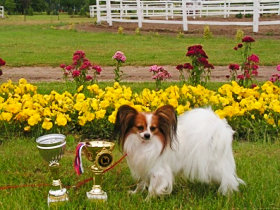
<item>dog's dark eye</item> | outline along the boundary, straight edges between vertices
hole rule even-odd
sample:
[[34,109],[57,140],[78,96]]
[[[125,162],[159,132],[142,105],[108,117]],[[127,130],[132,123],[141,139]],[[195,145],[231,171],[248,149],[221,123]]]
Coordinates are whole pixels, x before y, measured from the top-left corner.
[[142,126],[137,126],[137,128],[139,131],[143,131],[144,129],[144,127]]
[[150,129],[152,132],[156,130],[156,127],[152,126],[151,125]]

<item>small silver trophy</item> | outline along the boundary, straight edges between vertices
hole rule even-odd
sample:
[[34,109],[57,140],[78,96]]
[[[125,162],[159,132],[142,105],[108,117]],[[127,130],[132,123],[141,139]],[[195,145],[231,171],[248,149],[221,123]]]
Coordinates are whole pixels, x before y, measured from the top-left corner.
[[48,205],[52,204],[51,203],[67,201],[69,200],[66,188],[62,188],[62,184],[59,178],[59,161],[63,155],[66,144],[65,136],[61,134],[49,134],[40,137],[36,139],[37,147],[43,159],[49,163],[49,167],[52,175],[53,180],[52,183],[52,187],[49,191],[48,198]]

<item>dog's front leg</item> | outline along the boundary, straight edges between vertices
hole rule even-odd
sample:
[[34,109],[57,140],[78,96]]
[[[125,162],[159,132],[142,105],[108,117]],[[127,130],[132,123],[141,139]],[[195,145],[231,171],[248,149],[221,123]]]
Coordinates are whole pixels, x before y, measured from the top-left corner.
[[127,192],[130,194],[136,194],[136,193],[144,191],[146,187],[146,183],[142,180],[141,179],[137,185],[135,190],[131,190]]

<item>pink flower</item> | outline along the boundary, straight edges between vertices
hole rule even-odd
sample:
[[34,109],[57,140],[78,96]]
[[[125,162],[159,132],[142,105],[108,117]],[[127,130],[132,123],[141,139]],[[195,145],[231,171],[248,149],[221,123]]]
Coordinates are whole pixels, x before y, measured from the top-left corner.
[[280,64],[278,65],[277,66],[277,71],[280,71]]
[[63,69],[67,66],[64,64],[60,64],[60,68],[64,68]]
[[162,66],[152,65],[154,66],[151,66],[149,70],[150,70],[150,72],[158,73],[160,71],[164,69]]
[[112,58],[118,61],[120,61],[124,63],[126,61],[126,57],[123,52],[119,51],[117,51]]
[[249,36],[245,36],[242,40],[242,42],[250,43],[251,42],[255,42],[255,40],[251,37]]
[[259,57],[257,55],[253,54],[252,55],[248,57],[248,61],[251,61],[255,63],[259,63]]
[[93,79],[93,77],[89,75],[87,75],[86,78],[87,81],[89,81]]
[[230,70],[239,70],[240,66],[237,64],[230,64],[229,67]]
[[100,74],[102,70],[102,68],[100,66],[96,65],[92,66],[92,67],[95,71],[96,69],[97,74]]
[[0,66],[4,66],[6,63],[1,57],[0,60]]
[[72,73],[72,77],[74,78],[80,76],[81,72],[78,70],[74,70]]
[[164,70],[160,71],[151,78],[153,79],[160,80],[164,80],[170,78],[171,76],[171,74],[167,71],[163,69]]

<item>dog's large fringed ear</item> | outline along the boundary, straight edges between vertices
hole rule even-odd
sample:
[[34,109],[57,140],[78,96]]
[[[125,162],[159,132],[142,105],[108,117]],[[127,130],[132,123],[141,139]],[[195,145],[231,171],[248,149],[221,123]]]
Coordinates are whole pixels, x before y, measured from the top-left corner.
[[176,139],[177,135],[177,116],[173,106],[169,105],[164,105],[156,110],[155,113],[159,118],[159,128],[166,138],[168,144],[172,147],[172,145],[171,143],[173,139]]
[[120,106],[117,113],[115,125],[114,130],[115,137],[118,136],[118,142],[121,147],[122,149],[123,147],[124,141],[126,133],[130,130],[129,129],[133,127],[135,117],[137,114],[138,113],[136,109],[133,108],[128,105],[124,105]]

